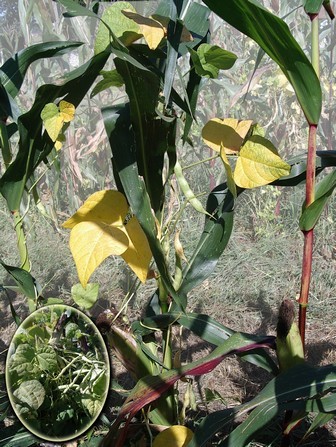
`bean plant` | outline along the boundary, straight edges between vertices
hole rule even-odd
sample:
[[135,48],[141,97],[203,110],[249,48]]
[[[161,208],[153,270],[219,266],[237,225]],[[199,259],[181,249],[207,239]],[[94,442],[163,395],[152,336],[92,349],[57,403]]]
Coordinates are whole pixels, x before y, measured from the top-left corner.
[[[130,3],[119,0],[102,11],[99,1],[87,5],[71,0],[58,0],[68,18],[84,16],[97,23],[97,31],[88,38],[94,42],[94,55],[84,64],[67,74],[61,82],[43,85],[37,89],[34,104],[25,114],[16,113],[15,99],[27,69],[33,60],[61,54],[80,46],[79,42],[49,42],[29,47],[0,67],[2,124],[0,144],[6,169],[0,180],[0,190],[15,221],[22,264],[18,267],[1,263],[26,295],[31,310],[49,302],[42,297],[29,271],[19,204],[30,189],[34,171],[64,145],[66,127],[76,117],[76,109],[90,88],[93,96],[108,89],[125,88],[119,101],[104,105],[101,114],[111,149],[115,189],[94,191],[62,226],[70,230],[69,243],[79,277],[76,302],[88,308],[99,298],[90,277],[108,256],[121,256],[137,278],[117,313],[106,308],[95,320],[110,347],[128,370],[136,384],[101,437],[100,446],[152,445],[157,447],[179,439],[176,445],[193,447],[206,445],[245,446],[279,418],[284,420],[279,432],[281,446],[292,445],[292,432],[311,412],[315,417],[304,438],[334,417],[336,410],[336,365],[318,367],[307,365],[305,357],[305,332],[315,226],[336,186],[335,155],[333,150],[317,149],[316,138],[322,105],[322,95],[319,77],[319,38],[318,17],[323,9],[333,20],[333,13],[328,0],[306,0],[296,6],[305,10],[312,29],[312,56],[308,57],[293,36],[284,20],[254,0],[231,0],[230,5],[218,0],[172,0],[160,2],[151,17],[140,15]],[[296,323],[294,297],[288,297],[280,306],[276,335],[257,335],[234,331],[208,315],[189,311],[188,304],[190,293],[210,278],[230,239],[235,211],[240,205],[240,198],[249,190],[268,185],[289,189],[304,182],[306,190],[299,225],[303,235],[302,274],[298,306],[299,319]],[[217,78],[222,70],[230,72],[238,55],[211,41],[210,13],[216,14],[233,28],[256,42],[260,48],[255,67],[257,71],[262,57],[268,57],[272,66],[277,67],[296,94],[297,105],[306,121],[308,131],[307,152],[286,160],[268,137],[261,121],[227,115],[211,118],[202,129],[201,138],[211,155],[192,165],[186,164],[186,150],[196,150],[191,130],[195,121],[202,81]],[[209,373],[231,354],[270,372],[274,376],[265,387],[248,402],[215,411],[200,419],[186,420],[181,414],[177,390],[179,383],[190,383],[192,377]],[[173,336],[184,327],[214,347],[209,354],[195,361],[183,363],[174,349]],[[219,160],[225,181],[215,184],[212,178],[205,200],[189,186],[186,171]],[[148,281],[155,282],[155,290],[144,304],[142,317],[132,323],[120,324],[120,317],[136,289]],[[205,219],[194,251],[186,257],[180,237],[183,219],[191,208]],[[19,152],[11,153],[10,142],[12,135],[19,135]],[[14,394],[20,391],[20,376],[13,381],[18,387]],[[131,435],[141,422],[138,438]],[[88,358],[82,368],[91,368]]]
[[51,305],[34,312],[20,327],[13,339],[9,351],[7,363],[7,387],[10,393],[12,405],[17,415],[26,427],[39,436],[54,441],[65,439],[81,434],[99,414],[105,402],[109,376],[107,356],[105,347],[99,333],[95,333],[89,319],[71,308],[61,305]]

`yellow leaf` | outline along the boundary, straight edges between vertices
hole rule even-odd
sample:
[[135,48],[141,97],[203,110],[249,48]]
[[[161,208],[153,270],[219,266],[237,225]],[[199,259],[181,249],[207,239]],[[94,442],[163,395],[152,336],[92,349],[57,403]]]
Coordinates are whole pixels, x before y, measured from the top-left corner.
[[55,103],[49,103],[45,105],[41,112],[41,116],[46,130],[51,139],[55,143],[55,147],[58,151],[62,146],[63,138],[65,139],[61,132],[63,128],[64,124],[70,122],[74,118],[75,112],[75,106],[67,101],[61,100],[58,107]]
[[67,101],[61,100],[59,104],[60,114],[62,118],[65,123],[69,122],[74,119],[75,113],[75,106]]
[[123,194],[117,191],[107,190],[99,191],[91,195],[77,211],[74,215],[63,224],[63,228],[72,228],[79,223],[84,221],[103,222],[107,224],[118,225],[122,225],[129,208],[126,200]]
[[282,160],[273,144],[268,140],[260,136],[251,136],[240,150],[234,173],[234,179],[236,184],[243,188],[252,188],[268,184],[284,176],[289,174],[291,168],[287,163]]
[[58,151],[62,148],[63,144],[65,141],[65,135],[61,132],[58,136],[54,144],[55,149]]
[[132,11],[126,10],[122,11],[125,16],[135,22],[139,25],[140,31],[143,35],[150,49],[156,49],[165,35],[165,31],[161,23],[151,18],[145,17]]
[[[151,18],[157,21],[162,25],[164,29],[165,35],[167,35],[167,30],[170,19],[167,17],[155,14],[151,16]],[[193,37],[186,27],[183,25],[180,41],[183,42],[189,42],[193,41]]]
[[44,123],[45,128],[52,141],[55,142],[57,139],[62,129],[63,125],[63,120],[61,116],[57,115],[55,116],[47,119]]
[[225,149],[221,144],[220,151],[220,156],[223,162],[226,173],[227,179],[227,185],[230,191],[236,199],[237,195],[236,185],[234,181],[232,169],[226,154]]
[[127,233],[129,240],[129,246],[127,250],[121,255],[125,261],[143,283],[146,281],[150,263],[152,256],[148,242],[146,237],[136,217],[134,215],[126,225],[125,230]]
[[153,443],[153,447],[186,447],[192,438],[194,433],[188,428],[184,426],[179,425],[175,425],[168,428],[163,431],[156,436]]
[[126,234],[120,229],[114,226],[103,223],[88,221],[78,223],[72,230],[70,237],[70,247],[77,269],[79,279],[81,284],[85,289],[90,277],[95,270],[108,256],[115,255],[120,255],[126,251],[129,245],[129,240]]
[[218,152],[220,151],[220,147],[222,146],[227,154],[237,153],[239,150],[252,124],[252,120],[248,120],[238,121],[237,119],[229,118],[224,119],[214,118],[205,125],[202,130],[202,137],[205,143],[214,150]]

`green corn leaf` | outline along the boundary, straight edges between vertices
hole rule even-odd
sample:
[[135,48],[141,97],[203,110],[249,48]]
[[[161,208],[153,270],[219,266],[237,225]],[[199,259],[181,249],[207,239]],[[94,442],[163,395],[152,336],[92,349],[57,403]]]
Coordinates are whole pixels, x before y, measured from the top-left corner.
[[[59,98],[61,98],[77,107],[89,89],[108,59],[109,53],[101,53],[95,56],[86,63],[66,75],[64,83],[57,85],[47,84],[40,87],[37,91],[35,101],[30,111],[19,117],[18,122],[18,128],[20,136],[18,153],[15,159],[0,179],[0,193],[4,196],[11,211],[18,210],[24,190],[27,179],[32,175],[38,165],[45,160],[53,148],[54,144],[42,131],[42,121],[40,115],[43,108],[47,103],[55,102]],[[79,83],[82,88],[77,88]]]
[[327,204],[329,199],[333,192],[336,187],[336,169],[322,179],[316,186],[315,195],[315,199],[313,203],[307,207],[304,207],[300,219],[299,223],[301,231],[308,231],[313,228],[314,228]]
[[[203,447],[218,432],[230,426],[235,419],[253,410],[247,419],[234,430],[230,434],[220,445],[224,447],[244,447],[262,429],[271,423],[275,416],[287,409],[308,409],[317,408],[322,396],[335,388],[336,380],[336,365],[328,365],[317,369],[305,364],[294,367],[279,375],[267,384],[265,388],[252,400],[240,406],[213,413],[205,418],[196,430],[193,440],[189,443],[188,447]],[[335,392],[327,409],[335,412]],[[311,404],[314,400],[318,405]]]
[[183,280],[179,289],[179,293],[185,294],[205,280],[209,275],[213,273],[214,268],[217,263],[229,240],[232,231],[233,223],[233,211],[234,199],[231,193],[227,188],[226,184],[224,183],[213,190],[209,196],[206,209],[209,214],[213,214],[213,218],[206,216],[204,229],[197,246],[183,274]]
[[[306,153],[295,157],[287,162],[291,167],[290,174],[276,181],[272,182],[272,185],[281,186],[296,186],[301,183],[305,181],[306,177],[307,157]],[[336,151],[317,151],[316,156],[316,169],[315,171],[316,175],[320,174],[325,168],[330,167],[336,166]]]
[[[219,346],[232,335],[236,332],[218,322],[205,314],[189,313],[184,314],[177,312],[171,312],[166,314],[162,314],[151,317],[144,318],[141,322],[135,322],[132,327],[135,333],[145,335],[152,332],[154,328],[162,330],[166,328],[170,325],[176,323],[187,328],[202,339],[216,346]],[[242,352],[237,354],[241,358],[246,361],[262,368],[276,375],[278,372],[278,368],[271,356],[264,350],[260,349],[252,353],[246,353]]]
[[67,42],[57,41],[55,42],[46,42],[29,46],[29,47],[18,52],[14,57],[7,60],[0,68],[0,82],[11,97],[15,97],[20,89],[24,79],[24,77],[31,63],[42,58],[48,58],[62,55],[82,45],[82,42]]
[[28,447],[35,444],[40,440],[31,433],[20,426],[22,425],[15,424],[8,427],[3,427],[1,431],[0,438],[0,447]]
[[98,16],[94,12],[87,8],[80,5],[79,3],[72,0],[57,0],[59,3],[63,5],[66,9],[66,13],[64,13],[64,16],[69,17],[75,17],[80,16],[96,18],[97,20]]
[[[121,408],[117,418],[103,442],[101,447],[106,447],[111,445],[119,426],[125,419],[130,420],[145,406],[155,401],[164,393],[172,387],[176,381],[188,375],[192,376],[205,374],[211,371],[228,355],[237,353],[240,351],[247,351],[255,348],[259,346],[264,346],[273,342],[273,337],[257,337],[246,334],[235,333],[220,346],[207,356],[196,361],[182,366],[177,369],[173,369],[156,376],[147,376],[139,380],[137,384]],[[123,445],[120,443],[116,443],[112,445]],[[127,426],[127,422],[124,431]]]
[[205,4],[228,23],[257,42],[257,43],[279,66],[293,87],[297,96],[299,102],[309,124],[317,124],[319,120],[321,109],[322,97],[320,84],[314,69],[301,48],[290,32],[288,27],[285,22],[271,13],[263,7],[255,0],[231,0],[229,8],[225,2],[221,2],[217,0],[204,0]]
[[166,290],[172,297],[180,309],[185,308],[186,302],[186,297],[180,294],[177,294],[173,287],[163,251],[157,236],[155,220],[153,215],[149,198],[143,179],[139,175],[136,159],[135,146],[135,139],[131,124],[129,104],[119,104],[119,105],[102,109],[103,116],[105,127],[110,143],[113,157],[112,161],[116,182],[119,190],[124,193],[132,210],[136,216],[147,237],[152,253]]
[[323,0],[305,0],[304,3],[304,8],[306,13],[309,14],[318,14],[321,8],[322,8]]
[[336,416],[332,413],[325,413],[319,412],[314,419],[309,428],[305,434],[303,439],[305,439],[312,433],[317,429],[325,425]]
[[10,266],[0,261],[0,263],[6,270],[18,286],[21,292],[29,299],[35,301],[38,295],[37,288],[37,284],[35,278],[27,271],[23,269],[18,267]]

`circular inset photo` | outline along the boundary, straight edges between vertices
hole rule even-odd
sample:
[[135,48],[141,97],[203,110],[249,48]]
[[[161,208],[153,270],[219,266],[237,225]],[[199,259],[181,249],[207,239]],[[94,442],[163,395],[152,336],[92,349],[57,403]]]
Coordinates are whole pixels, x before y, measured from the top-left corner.
[[80,435],[92,425],[100,414],[106,400],[109,387],[110,369],[108,354],[103,338],[94,324],[85,314],[72,307],[64,305],[50,305],[33,312],[19,327],[11,342],[6,363],[6,382],[9,398],[14,411],[23,425],[35,435],[49,441],[67,441]]

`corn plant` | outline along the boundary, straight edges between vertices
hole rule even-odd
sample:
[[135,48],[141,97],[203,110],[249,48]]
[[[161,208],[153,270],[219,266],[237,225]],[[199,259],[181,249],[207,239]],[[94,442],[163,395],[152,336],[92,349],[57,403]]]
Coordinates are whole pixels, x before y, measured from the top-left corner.
[[[68,75],[66,83],[39,87],[32,110],[16,118],[21,148],[13,163],[8,156],[8,167],[0,182],[0,189],[12,212],[17,212],[27,182],[39,163],[45,160],[53,148],[62,145],[64,126],[73,116],[83,96],[100,74],[103,78],[94,86],[94,93],[123,85],[127,99],[103,107],[101,112],[112,153],[112,164],[116,190],[101,190],[92,194],[63,226],[70,229],[70,248],[77,266],[82,303],[91,287],[90,277],[103,261],[111,255],[121,256],[139,280],[134,288],[147,281],[155,280],[156,290],[148,299],[142,319],[134,322],[126,329],[118,325],[118,315],[108,310],[98,316],[97,325],[104,332],[111,347],[131,374],[136,383],[102,441],[102,447],[127,445],[134,417],[141,417],[147,442],[155,446],[162,445],[159,436],[152,442],[154,427],[169,427],[166,439],[173,441],[177,424],[181,421],[176,393],[176,382],[210,372],[229,355],[235,355],[272,373],[274,377],[259,394],[246,403],[211,413],[201,421],[192,421],[193,436],[189,431],[179,432],[180,446],[204,446],[217,434],[221,446],[245,446],[278,417],[285,415],[281,445],[290,445],[290,433],[310,413],[317,414],[306,435],[332,418],[336,410],[336,367],[332,365],[317,368],[307,365],[304,358],[306,314],[312,265],[313,230],[336,185],[335,171],[331,169],[318,184],[315,179],[324,169],[335,167],[335,152],[316,149],[316,134],[322,107],[322,96],[318,73],[318,15],[322,5],[334,17],[327,1],[307,0],[303,5],[311,22],[313,31],[311,63],[283,20],[255,1],[232,0],[229,6],[217,0],[204,0],[202,4],[188,0],[162,1],[151,17],[142,16],[127,2],[116,2],[99,15],[98,3],[89,8],[71,0],[59,0],[67,17],[85,16],[99,23],[95,37],[94,55],[86,64]],[[188,311],[188,295],[211,275],[231,236],[235,209],[245,191],[267,185],[290,188],[303,182],[306,184],[306,196],[299,224],[304,237],[298,326],[292,300],[285,300],[280,307],[276,336],[259,336],[236,332],[214,320],[210,315]],[[191,127],[195,118],[202,79],[217,79],[220,70],[229,70],[234,66],[237,55],[211,42],[209,19],[211,10],[232,27],[255,41],[281,71],[295,92],[298,104],[307,122],[309,133],[307,153],[285,160],[271,141],[260,124],[250,119],[236,119],[229,116],[212,118],[202,129],[202,139],[211,151],[210,160],[220,160],[226,180],[207,192],[206,204],[190,187],[185,174],[189,167],[185,161],[188,145],[192,146]],[[197,361],[181,364],[174,356],[172,335],[176,327],[184,327],[215,347],[211,353]],[[204,225],[193,253],[186,259],[179,235],[183,213],[190,207],[204,217]],[[2,83],[5,103],[9,105],[12,94],[5,79]],[[232,430],[232,423],[240,416],[247,417]],[[105,63],[113,59],[113,69],[103,70]],[[16,279],[22,272],[6,266]],[[8,105],[5,116],[14,116]],[[209,161],[208,157],[197,162],[202,165]],[[276,351],[277,362],[269,351]],[[162,341],[159,350],[156,340]],[[80,79],[81,89],[76,88]]]

